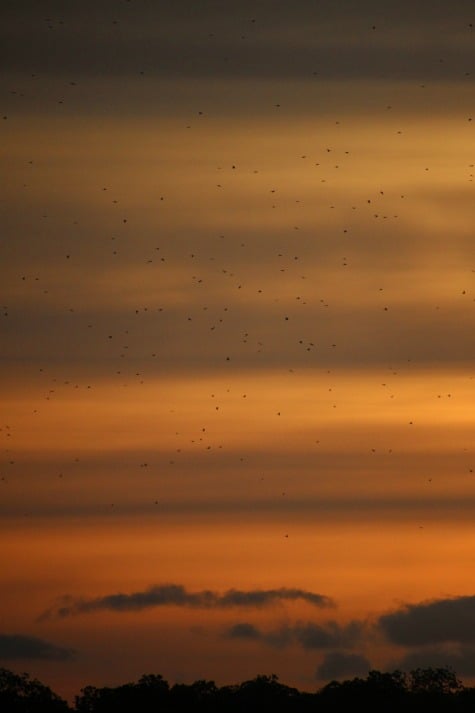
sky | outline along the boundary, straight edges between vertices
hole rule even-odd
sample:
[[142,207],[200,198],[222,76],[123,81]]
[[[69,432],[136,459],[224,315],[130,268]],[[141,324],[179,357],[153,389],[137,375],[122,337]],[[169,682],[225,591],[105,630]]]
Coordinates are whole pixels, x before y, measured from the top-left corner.
[[269,1],[241,2],[121,0],[77,3],[14,1],[2,3],[0,67],[2,182],[0,264],[1,303],[0,508],[0,666],[31,673],[69,699],[85,685],[116,685],[160,672],[170,683],[206,679],[224,685],[271,673],[304,691],[376,670],[451,665],[465,682],[475,682],[474,508],[475,504],[475,261],[473,180],[475,160],[475,15],[472,2]]

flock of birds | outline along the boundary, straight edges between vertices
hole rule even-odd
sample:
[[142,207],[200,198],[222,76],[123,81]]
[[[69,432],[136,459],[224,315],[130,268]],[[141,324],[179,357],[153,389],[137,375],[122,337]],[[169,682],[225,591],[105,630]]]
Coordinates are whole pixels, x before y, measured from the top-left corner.
[[[51,350],[48,356],[31,355],[32,382],[43,384],[43,399],[33,408],[40,424],[49,402],[75,391],[92,392],[101,385],[101,376],[83,376],[97,360],[107,364],[107,379],[121,388],[146,387],[157,379],[204,374],[208,370],[216,375],[219,390],[207,395],[202,409],[207,421],[186,431],[175,431],[178,445],[167,457],[167,467],[175,467],[183,453],[226,450],[226,442],[213,440],[208,399],[216,415],[240,401],[250,401],[247,418],[251,429],[255,407],[248,393],[237,392],[235,376],[250,370],[280,369],[286,376],[302,372],[325,374],[327,394],[338,384],[338,367],[352,362],[338,355],[341,336],[331,325],[337,323],[339,285],[335,284],[324,295],[315,290],[314,245],[306,220],[293,222],[299,210],[308,215],[307,199],[297,198],[298,187],[285,184],[264,165],[251,166],[247,160],[230,162],[226,159],[215,167],[215,184],[206,186],[209,212],[232,192],[235,178],[250,185],[271,237],[275,221],[271,214],[280,210],[283,218],[274,242],[260,246],[257,229],[223,231],[200,242],[200,236],[174,244],[173,228],[160,237],[164,216],[173,225],[173,212],[186,203],[165,190],[153,199],[158,224],[148,226],[148,233],[157,232],[157,241],[137,239],[142,226],[135,218],[138,210],[131,205],[132,218],[127,212],[127,202],[113,183],[95,186],[108,223],[115,221],[113,235],[81,237],[82,243],[66,234],[55,254],[49,246],[53,269],[72,286],[70,304],[59,304],[54,294],[64,295],[64,288],[46,264],[10,274],[11,296],[4,302],[2,313],[9,341],[21,343],[26,323],[21,303],[35,305],[50,333],[37,336]],[[343,205],[319,197],[317,202],[331,227],[323,241],[343,239],[330,254],[329,263],[343,286],[359,249],[352,237],[353,222],[376,234],[404,214],[405,194],[377,184],[369,194]],[[98,257],[107,273],[132,261],[141,269],[136,291],[140,296],[140,278],[144,284],[142,303],[122,306],[107,327],[98,310],[82,309],[77,275],[82,271],[87,281],[89,268],[97,269]],[[313,170],[315,193],[339,185],[339,176],[350,170],[354,149],[343,143],[323,143],[295,156],[293,166],[307,175]],[[14,480],[17,459],[22,450],[21,424],[4,424],[0,431],[4,444],[0,478],[5,486]],[[15,170],[23,177],[25,212],[32,211],[27,192],[47,194],[45,166],[33,156]],[[213,109],[193,109],[194,118],[183,126],[185,133],[197,132],[195,149],[201,157],[202,128]],[[385,287],[381,284],[373,289],[373,304],[380,315],[392,311],[391,298],[385,298]],[[81,452],[64,461],[53,475],[63,482],[69,470],[85,459]],[[59,338],[56,329],[64,330],[66,360],[59,369],[54,350]],[[392,383],[387,399],[395,400],[394,382],[400,368],[396,362],[383,365]],[[56,218],[49,210],[37,218],[44,224],[37,233],[49,243],[47,224]],[[161,302],[160,285],[171,285],[186,304],[175,305],[165,291]],[[9,88],[10,98],[17,103],[28,96],[28,90]],[[71,236],[80,229],[84,215],[70,215]],[[75,366],[74,349],[83,354],[82,343],[87,346],[84,368]],[[60,31],[63,21],[47,17],[44,21],[49,31]],[[30,75],[30,91],[38,93],[42,78],[35,72]],[[137,463],[139,469],[152,470],[153,451]],[[65,92],[75,91],[82,83],[77,78],[65,81]],[[473,182],[473,162],[463,166],[464,181]],[[16,103],[12,111],[3,115],[4,124],[15,123]],[[286,99],[280,99],[269,107],[269,113],[281,111]],[[286,409],[285,403],[268,415],[280,418]],[[472,303],[470,285],[458,292]],[[433,399],[452,400],[452,393],[437,393]],[[401,140],[403,129],[399,127],[388,140]],[[342,117],[333,120],[333,129],[345,128]],[[380,114],[394,112],[394,105],[383,105]],[[66,92],[55,99],[56,104],[67,104]],[[150,285],[154,280],[159,298],[151,297]],[[56,321],[49,327],[44,317],[52,312]],[[337,409],[337,402],[325,397],[325,403]],[[208,181],[209,173],[198,177],[197,183]],[[162,504],[161,496],[151,499],[154,506]],[[430,171],[430,166],[420,166],[421,175]],[[178,422],[170,408],[170,424]],[[335,300],[335,317],[328,316]],[[412,365],[410,353],[403,368]],[[193,170],[193,161],[186,162],[187,170]],[[471,116],[461,118],[461,122],[472,122]],[[230,379],[227,388],[222,387],[223,379]],[[89,267],[86,250],[91,249]],[[320,437],[312,442],[320,446]]]

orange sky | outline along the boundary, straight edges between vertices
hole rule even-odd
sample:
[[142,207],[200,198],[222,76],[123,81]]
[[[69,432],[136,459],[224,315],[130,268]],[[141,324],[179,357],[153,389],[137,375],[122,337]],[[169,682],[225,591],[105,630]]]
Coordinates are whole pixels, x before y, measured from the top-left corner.
[[[171,9],[159,16],[149,7],[119,7],[117,35],[111,30],[115,7],[90,8],[96,35],[87,29],[82,8],[61,13],[52,2],[47,22],[32,5],[10,16],[1,126],[5,173],[0,264],[2,289],[1,542],[0,604],[6,615],[0,631],[0,665],[32,673],[69,698],[85,684],[114,685],[153,671],[175,682],[214,678],[219,685],[274,671],[286,683],[311,690],[328,680],[318,670],[336,652],[347,658],[336,679],[385,668],[449,664],[467,681],[475,677],[475,641],[466,635],[475,616],[472,577],[474,481],[474,256],[472,44],[468,4],[434,5],[434,15],[421,32],[423,15],[403,4],[384,3],[386,10],[366,1],[346,15],[301,3],[302,18],[279,3],[253,10],[244,3],[227,15],[210,2],[196,18]],[[230,590],[244,593],[247,603],[225,603]],[[30,47],[25,57],[18,54],[15,37]],[[162,43],[147,45],[151,26]],[[173,597],[162,589],[171,584],[182,587]],[[313,594],[328,598],[324,607],[311,601]],[[204,591],[212,592],[212,605],[199,599]]]

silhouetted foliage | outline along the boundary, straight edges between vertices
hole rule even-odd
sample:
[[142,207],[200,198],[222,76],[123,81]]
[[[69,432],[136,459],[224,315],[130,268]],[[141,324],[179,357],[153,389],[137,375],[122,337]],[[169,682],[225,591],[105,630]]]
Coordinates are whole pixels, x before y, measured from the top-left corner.
[[468,710],[464,707],[461,708],[462,700],[459,696],[463,689],[462,684],[452,669],[447,667],[443,668],[418,668],[411,671],[409,675],[409,688],[414,707],[423,711],[445,711]]
[[366,679],[356,678],[342,682],[332,681],[318,693],[320,710],[329,711],[337,710],[374,711],[381,710],[381,706],[384,706],[384,711],[391,711],[402,710],[402,703],[407,699],[408,693],[405,673],[397,670],[391,673],[383,673],[372,669]]
[[181,710],[192,711],[198,713],[213,713],[219,710],[220,703],[219,698],[219,690],[213,681],[199,680],[190,685],[182,684],[176,684],[171,688],[170,695],[170,710]]
[[27,673],[17,674],[5,668],[0,668],[0,711],[7,713],[68,713],[70,709],[66,702],[45,685],[35,679],[31,679]]
[[280,683],[276,674],[270,676],[260,675],[254,679],[246,681],[238,685],[225,687],[220,692],[220,699],[225,710],[234,712],[249,711],[250,709],[272,711],[291,711],[296,710],[296,703],[300,695],[298,690]]
[[135,711],[142,713],[154,713],[158,710],[163,710],[169,701],[169,683],[160,675],[148,674],[142,676],[137,683],[128,683],[115,688],[99,688],[88,686],[81,691],[81,695],[76,697],[75,701],[76,709],[79,713],[131,713]]
[[[397,670],[390,672],[370,671],[365,679],[357,677],[342,681],[332,681],[314,693],[303,692],[281,683],[276,675],[259,675],[253,679],[237,684],[218,687],[214,681],[198,680],[191,684],[176,684],[171,687],[161,675],[145,674],[135,683],[128,683],[113,687],[85,686],[75,700],[75,712],[80,713],[172,713],[179,711],[190,713],[251,713],[263,711],[273,713],[473,713],[475,709],[475,688],[464,687],[453,670],[446,668],[418,668],[407,673]],[[0,669],[0,713],[72,713],[66,702],[41,683],[25,674],[15,674],[5,669]]]
[[462,684],[452,669],[448,668],[428,668],[424,669],[418,668],[410,672],[410,689],[411,693],[421,695],[445,695],[457,693],[461,690]]

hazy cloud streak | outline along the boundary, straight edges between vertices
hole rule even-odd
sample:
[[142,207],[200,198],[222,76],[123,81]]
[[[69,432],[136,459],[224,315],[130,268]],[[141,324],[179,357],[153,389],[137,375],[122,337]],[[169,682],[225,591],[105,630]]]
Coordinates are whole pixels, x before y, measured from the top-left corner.
[[75,654],[74,650],[60,647],[37,637],[17,634],[0,634],[0,659],[10,660],[31,659],[41,660],[64,661],[71,660]]
[[472,644],[455,646],[451,645],[430,646],[424,647],[409,651],[404,657],[396,662],[394,667],[403,670],[410,670],[418,668],[439,667],[450,667],[461,675],[473,676],[475,673],[475,645]]
[[[103,76],[137,74],[144,71],[155,76],[180,77],[214,76],[241,77],[297,77],[314,73],[324,77],[386,77],[460,77],[460,67],[469,66],[473,58],[470,29],[471,7],[459,2],[447,13],[443,5],[418,3],[415,11],[395,12],[391,4],[385,4],[383,17],[370,0],[345,4],[345,11],[333,3],[309,3],[301,0],[290,7],[285,3],[241,3],[223,13],[215,3],[200,3],[200,13],[177,11],[170,8],[164,13],[159,4],[143,4],[139,10],[124,8],[118,21],[116,5],[82,2],[69,13],[68,22],[46,19],[33,2],[18,3],[3,16],[5,29],[2,33],[3,65],[11,71],[39,71],[58,75],[70,72],[84,76]],[[444,54],[445,63],[434,63],[434,55]],[[441,21],[444,27],[444,34],[433,32]],[[415,41],[421,34],[426,38],[424,43]]]
[[283,648],[292,644],[296,644],[307,650],[327,649],[337,647],[350,647],[363,637],[364,629],[364,624],[355,620],[345,625],[341,625],[334,621],[327,621],[322,623],[308,622],[285,626],[268,631],[264,631],[249,622],[238,622],[225,631],[225,638],[253,640],[262,642],[276,648]]
[[302,600],[318,607],[330,607],[335,605],[328,596],[299,589],[284,588],[265,590],[241,590],[231,589],[222,594],[209,590],[204,590],[196,592],[188,592],[183,585],[171,584],[153,586],[146,590],[128,594],[118,593],[90,599],[85,599],[70,597],[64,597],[60,605],[47,611],[41,615],[40,620],[54,616],[63,617],[103,610],[122,612],[139,611],[153,607],[162,606],[173,606],[201,608],[260,607],[284,601]]

